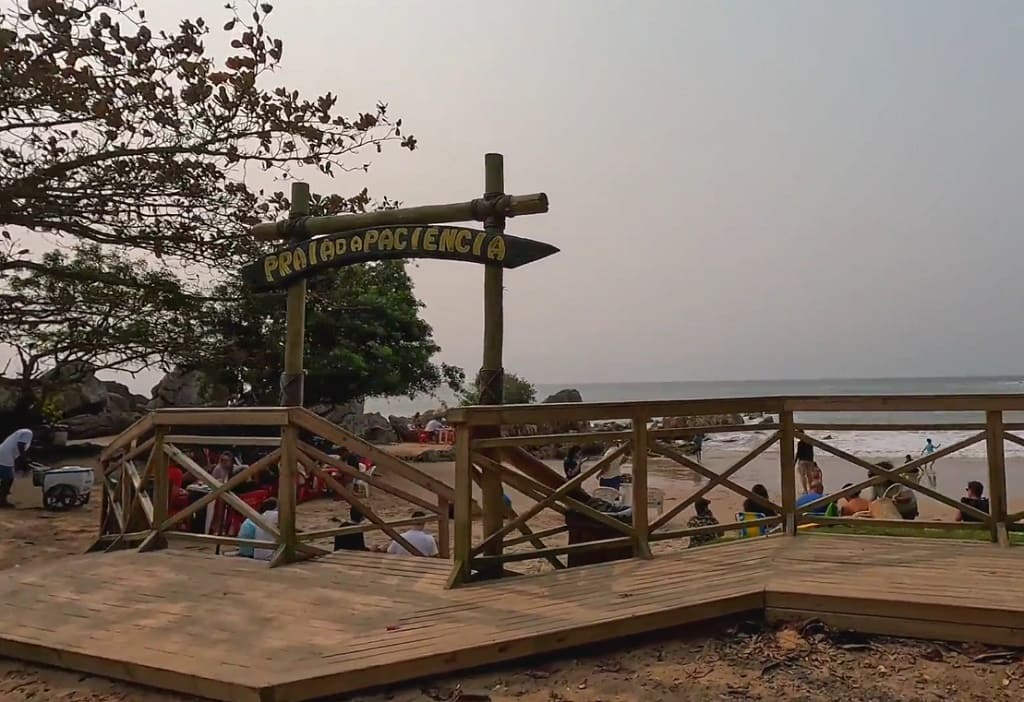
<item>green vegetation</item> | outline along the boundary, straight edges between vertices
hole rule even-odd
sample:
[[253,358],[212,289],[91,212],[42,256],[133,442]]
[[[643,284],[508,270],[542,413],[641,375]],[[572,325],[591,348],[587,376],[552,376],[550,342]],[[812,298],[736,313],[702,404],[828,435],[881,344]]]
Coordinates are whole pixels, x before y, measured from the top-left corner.
[[[533,404],[536,399],[536,390],[533,384],[514,373],[505,371],[503,382],[503,404]],[[479,377],[475,387],[469,388],[463,387],[456,393],[462,405],[470,405],[479,404]]]
[[[928,528],[924,522],[909,522],[906,528],[898,526],[882,526],[869,524],[869,520],[863,520],[865,524],[847,525],[832,525],[819,527],[802,531],[801,534],[818,535],[852,535],[910,537],[965,540],[982,541],[990,541],[990,534],[986,530],[968,528],[956,529],[946,529]],[[1024,544],[1024,533],[1011,532],[1009,535],[1011,543],[1019,543]]]

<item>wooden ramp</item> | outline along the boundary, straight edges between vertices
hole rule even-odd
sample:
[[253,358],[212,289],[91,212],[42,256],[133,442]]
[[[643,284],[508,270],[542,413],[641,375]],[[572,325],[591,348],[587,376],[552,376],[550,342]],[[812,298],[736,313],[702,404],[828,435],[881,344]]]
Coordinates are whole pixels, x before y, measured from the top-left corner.
[[214,699],[267,702],[305,700],[489,664],[738,613],[768,611],[771,616],[817,616],[871,631],[907,635],[1024,644],[1024,592],[1019,587],[1024,555],[990,545],[931,540],[834,536],[799,536],[739,541],[640,560],[604,564],[444,590],[451,563],[439,560],[396,558],[375,554],[342,553],[274,570],[249,560],[170,550],[141,554],[127,551],[81,556],[0,573],[0,654]]

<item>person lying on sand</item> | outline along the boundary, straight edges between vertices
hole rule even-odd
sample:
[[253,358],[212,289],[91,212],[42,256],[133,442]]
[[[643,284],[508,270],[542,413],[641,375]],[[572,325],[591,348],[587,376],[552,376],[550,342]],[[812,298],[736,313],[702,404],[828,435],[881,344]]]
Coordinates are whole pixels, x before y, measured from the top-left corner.
[[[844,499],[840,501],[840,516],[852,516],[865,511],[870,512],[870,505],[869,501],[861,496],[861,491],[857,491]],[[842,487],[845,489],[852,486],[852,483],[848,483]]]

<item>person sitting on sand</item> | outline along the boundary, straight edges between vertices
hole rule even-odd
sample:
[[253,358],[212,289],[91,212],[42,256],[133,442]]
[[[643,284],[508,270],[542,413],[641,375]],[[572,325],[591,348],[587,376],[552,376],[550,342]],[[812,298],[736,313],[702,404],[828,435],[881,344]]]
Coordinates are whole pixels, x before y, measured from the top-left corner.
[[[415,511],[411,517],[421,520],[401,535],[403,539],[420,552],[420,556],[435,557],[439,554],[437,543],[433,536],[424,531],[426,524],[426,514],[421,511]],[[389,555],[410,556],[415,555],[393,540],[386,551]]]
[[445,425],[441,419],[434,418],[426,423],[425,431],[429,433],[433,442],[438,443],[440,439],[440,433],[445,427]]
[[[849,517],[865,511],[870,512],[870,502],[861,496],[861,491],[857,491],[840,501],[840,516]],[[843,486],[843,489],[851,487],[853,483],[848,483]]]
[[[335,535],[334,540],[334,551],[344,550],[359,551],[365,551],[369,550],[365,544],[365,532],[350,533]],[[342,527],[357,526],[364,520],[364,516],[361,511],[355,507],[351,507],[350,512],[349,519],[341,525]]]
[[[761,504],[748,497],[744,499],[743,507],[743,511],[747,513],[754,513],[763,515],[767,517],[776,515],[776,512],[770,507]],[[755,484],[750,491],[766,500],[770,499],[766,488],[763,484]]]
[[[984,491],[984,487],[982,483],[978,481],[971,481],[967,483],[966,496],[961,498],[960,502],[964,504],[975,508],[986,513],[990,513],[990,506],[989,499],[983,496]],[[958,510],[956,517],[956,521],[963,522],[980,522],[981,519],[972,514],[964,512],[963,510]]]
[[[801,507],[816,501],[824,496],[824,489],[823,482],[820,475],[812,481],[809,486],[808,491],[798,497],[796,501],[796,507]],[[827,510],[828,504],[823,504],[808,513],[818,515],[824,515]]]
[[[274,537],[259,527],[251,518],[246,518],[241,525],[237,535],[239,539],[274,541]],[[278,504],[276,498],[269,498],[260,505],[259,511],[265,520],[276,526],[278,513],[277,508]],[[268,561],[274,552],[269,549],[255,549],[250,545],[240,545],[236,554],[241,557],[258,558]]]
[[[687,527],[692,528],[717,525],[720,523],[711,512],[709,500],[702,497],[695,501],[695,515],[688,520]],[[713,530],[689,536],[689,547],[691,548],[711,543],[721,538],[722,534],[721,530]]]

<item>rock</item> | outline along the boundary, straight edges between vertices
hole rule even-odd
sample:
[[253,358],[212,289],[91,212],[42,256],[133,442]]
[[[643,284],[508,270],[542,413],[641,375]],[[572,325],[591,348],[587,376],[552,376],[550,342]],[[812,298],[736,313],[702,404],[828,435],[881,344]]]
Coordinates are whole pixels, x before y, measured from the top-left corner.
[[379,413],[371,413],[367,414],[349,414],[340,422],[336,422],[343,428],[372,443],[396,443],[398,438],[389,421]]
[[543,403],[557,403],[584,402],[581,393],[576,389],[570,388],[568,389],[563,389],[549,396],[543,400]]
[[317,404],[309,408],[313,412],[336,424],[342,425],[346,418],[353,415],[362,415],[365,411],[364,401],[361,399],[340,404],[324,403]]
[[62,421],[68,428],[68,438],[73,439],[84,439],[115,435],[127,428],[139,418],[141,414],[132,412],[104,411],[97,413],[76,415]]
[[389,424],[400,442],[411,443],[418,443],[418,430],[414,427],[411,418],[392,415],[388,417]]
[[201,372],[196,370],[188,371],[176,369],[166,375],[152,390],[152,399],[146,406],[150,409],[157,409],[167,407],[196,407],[205,404],[208,398],[204,388],[205,381]]
[[718,415],[704,415],[681,417],[665,417],[662,421],[662,427],[667,429],[680,428],[703,427],[730,425],[741,425],[745,423],[741,414],[720,414]]
[[104,382],[95,377],[93,366],[86,363],[76,362],[54,368],[40,377],[40,383],[52,396],[56,397],[61,413],[65,417],[102,411],[106,405],[110,394]]

